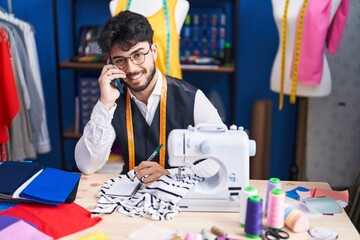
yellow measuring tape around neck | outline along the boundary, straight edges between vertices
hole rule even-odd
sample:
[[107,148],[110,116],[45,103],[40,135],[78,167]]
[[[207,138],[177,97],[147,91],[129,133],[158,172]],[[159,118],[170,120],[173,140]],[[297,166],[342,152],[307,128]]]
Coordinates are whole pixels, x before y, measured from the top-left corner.
[[[300,54],[302,35],[305,12],[308,2],[308,0],[304,0],[301,10],[296,36],[295,49],[294,65],[293,69],[291,89],[290,96],[290,103],[294,104],[296,101],[296,95],[298,75],[299,60]],[[284,98],[284,86],[285,64],[286,47],[287,29],[287,14],[290,0],[286,0],[285,5],[283,17],[282,27],[281,52],[281,77],[280,82],[279,105],[279,110],[282,110],[283,106]]]
[[[159,164],[163,167],[165,167],[166,132],[166,121],[167,87],[167,81],[165,76],[163,74],[162,79],[162,85],[160,101],[160,111],[159,144],[161,144],[164,146],[160,149],[159,156]],[[134,138],[133,123],[131,107],[131,102],[130,95],[128,90],[126,94],[126,122],[128,142],[129,162],[129,170],[132,170],[135,166],[135,153]]]

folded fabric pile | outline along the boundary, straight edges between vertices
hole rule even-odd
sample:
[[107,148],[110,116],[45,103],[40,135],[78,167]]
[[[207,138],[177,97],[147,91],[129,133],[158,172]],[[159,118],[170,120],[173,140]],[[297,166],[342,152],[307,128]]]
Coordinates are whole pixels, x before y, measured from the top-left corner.
[[77,173],[74,173],[48,167],[44,167],[37,163],[29,162],[24,162],[8,161],[2,163],[0,166],[0,201],[9,202],[38,202],[46,204],[55,205],[62,203],[75,201],[79,180],[81,175]]

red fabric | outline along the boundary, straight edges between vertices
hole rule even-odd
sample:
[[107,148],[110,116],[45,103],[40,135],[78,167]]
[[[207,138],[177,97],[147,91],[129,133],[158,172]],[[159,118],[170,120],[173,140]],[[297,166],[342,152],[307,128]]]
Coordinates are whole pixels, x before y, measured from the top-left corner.
[[38,230],[56,239],[82,230],[90,227],[101,221],[100,217],[91,218],[91,213],[87,210],[73,202],[69,204],[65,203],[57,206],[53,206],[40,204],[21,204],[7,210],[0,212],[0,215],[8,215],[22,219],[36,225]]
[[0,142],[0,162],[4,162],[7,161],[7,155],[6,148],[5,144],[1,144]]
[[10,50],[7,33],[4,29],[0,28],[0,91],[0,144],[8,142],[8,137],[7,128],[10,127],[12,119],[16,116],[20,108],[17,92],[15,80],[12,65]]

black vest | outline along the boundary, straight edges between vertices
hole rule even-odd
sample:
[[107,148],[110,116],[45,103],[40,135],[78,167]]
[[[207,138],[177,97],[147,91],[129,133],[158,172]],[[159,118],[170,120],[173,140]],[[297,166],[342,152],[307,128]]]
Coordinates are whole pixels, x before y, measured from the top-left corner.
[[[166,138],[172,129],[186,129],[190,125],[194,126],[194,105],[197,88],[186,82],[166,75],[167,81],[167,95],[166,118]],[[159,145],[160,105],[158,105],[152,124],[149,126],[134,101],[131,99],[131,106],[133,123],[135,154],[135,166],[139,165],[141,161],[143,161],[147,159]],[[122,94],[116,101],[117,105],[112,122],[117,136],[117,140],[121,149],[122,154],[124,161],[123,173],[129,172],[129,164],[128,141],[126,126],[126,95]],[[170,168],[168,161],[168,153],[166,148],[166,153],[165,168]],[[159,154],[152,160],[158,162],[159,162]]]

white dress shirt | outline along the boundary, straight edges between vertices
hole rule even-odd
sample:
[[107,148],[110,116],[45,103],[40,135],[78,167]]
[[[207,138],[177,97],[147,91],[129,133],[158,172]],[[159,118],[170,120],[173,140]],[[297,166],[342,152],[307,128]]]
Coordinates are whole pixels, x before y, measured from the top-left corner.
[[[111,123],[117,105],[108,110],[99,100],[93,110],[89,121],[86,125],[82,136],[79,140],[75,148],[75,159],[78,169],[85,174],[91,174],[102,168],[107,161],[109,157],[113,143],[116,137],[115,131]],[[223,123],[216,109],[200,89],[196,93],[194,107],[194,121],[195,125],[199,123]],[[148,100],[148,105],[140,101],[129,91],[131,97],[134,101],[149,125],[151,125],[153,119],[160,100],[162,84],[162,74],[158,74],[158,79],[153,91]]]

